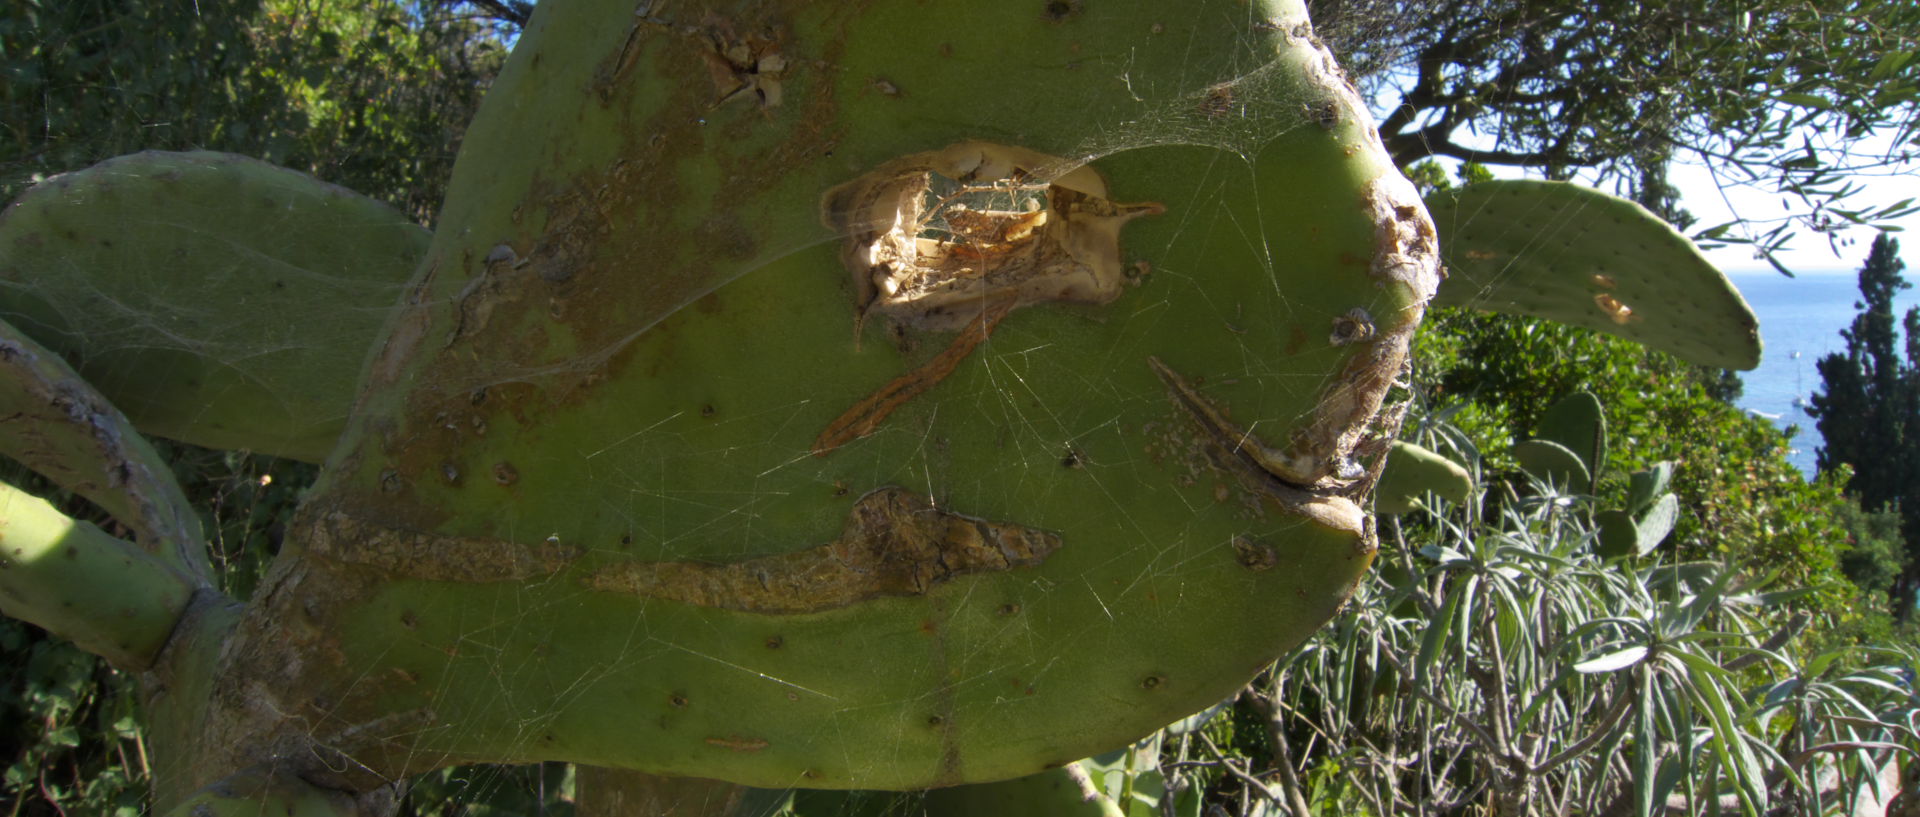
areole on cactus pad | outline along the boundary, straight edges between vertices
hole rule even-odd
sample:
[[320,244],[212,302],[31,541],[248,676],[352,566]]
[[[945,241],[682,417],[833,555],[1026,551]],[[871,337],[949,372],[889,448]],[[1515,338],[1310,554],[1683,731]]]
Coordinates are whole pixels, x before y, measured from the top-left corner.
[[[1372,534],[1361,505],[1397,418],[1382,408],[1438,274],[1432,227],[1296,5],[1022,3],[650,4],[579,2],[543,6],[469,133],[433,245],[369,367],[352,423],[241,631],[228,694],[296,719],[314,744],[353,761],[312,775],[350,788],[452,762],[556,759],[774,786],[912,788],[1020,776],[1124,743],[1217,700],[1333,614],[1371,560]],[[207,722],[208,745],[246,746],[253,725],[237,715]]]

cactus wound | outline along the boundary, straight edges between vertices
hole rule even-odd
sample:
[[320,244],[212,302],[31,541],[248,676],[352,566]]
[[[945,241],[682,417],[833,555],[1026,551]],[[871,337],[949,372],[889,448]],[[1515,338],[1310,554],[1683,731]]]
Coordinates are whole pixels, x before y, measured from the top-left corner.
[[589,587],[697,605],[760,613],[789,614],[836,609],[879,597],[921,595],[951,579],[964,575],[1038,565],[1062,544],[1058,535],[1010,524],[980,520],[936,508],[929,499],[890,486],[868,494],[854,505],[839,540],[806,550],[723,564],[690,561],[621,563],[598,570],[584,580]]
[[[1364,514],[1352,500],[1332,493],[1348,486],[1316,479],[1314,461],[1270,448],[1245,429],[1238,427],[1185,379],[1154,356],[1147,361],[1166,386],[1175,403],[1198,424],[1205,434],[1215,462],[1256,493],[1271,498],[1290,511],[1332,528],[1357,532],[1364,529]],[[1245,565],[1245,551],[1240,552]]]
[[308,547],[310,554],[340,562],[372,567],[397,577],[467,583],[518,582],[551,575],[567,567],[581,555],[581,549],[550,540],[532,547],[505,540],[481,538],[460,538],[422,532],[398,530],[359,520],[347,514],[333,512],[318,518]]
[[873,432],[894,409],[940,382],[1015,308],[1048,301],[1101,305],[1118,297],[1126,281],[1119,250],[1119,230],[1133,218],[1165,212],[1158,203],[1122,204],[1109,200],[1104,180],[1093,169],[1023,148],[971,141],[890,161],[865,176],[830,190],[823,200],[823,221],[847,237],[842,257],[852,275],[859,307],[854,335],[858,338],[868,317],[878,312],[900,325],[934,331],[964,330],[935,359],[892,381],[847,410],[822,431],[811,448],[816,457]]
[[975,317],[952,343],[927,363],[897,378],[862,400],[833,421],[816,439],[810,451],[816,456],[823,456],[840,446],[871,433],[894,409],[941,381],[985,339],[1012,308],[1013,301],[1001,299]]
[[1093,169],[1022,148],[971,141],[890,161],[867,175],[829,191],[824,200],[825,222],[847,238],[842,258],[851,270],[863,321],[875,312],[912,327],[938,331],[959,330],[988,299],[1009,298],[1015,307],[1050,301],[1103,305],[1118,297],[1126,280],[1120,260],[1119,231],[1130,219],[1165,211],[1156,203],[1123,204],[1109,200],[1105,182]]
[[[893,486],[872,491],[853,505],[840,536],[833,542],[797,551],[725,563],[706,561],[624,562],[601,566],[580,579],[590,589],[754,613],[787,614],[833,610],[876,598],[923,595],[955,577],[1039,565],[1063,544],[1059,535],[1009,523],[984,520],[937,508],[930,499]],[[463,583],[520,582],[555,574],[576,563],[584,549],[550,539],[535,547],[497,539],[467,538],[385,528],[333,512],[322,517],[309,546],[310,555],[378,569],[397,577]]]

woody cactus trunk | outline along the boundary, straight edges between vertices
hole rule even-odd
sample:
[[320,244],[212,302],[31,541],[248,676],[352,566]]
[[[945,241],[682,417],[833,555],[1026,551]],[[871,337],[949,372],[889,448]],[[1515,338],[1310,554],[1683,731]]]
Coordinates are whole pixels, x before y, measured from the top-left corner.
[[[391,782],[450,763],[554,760],[771,787],[915,789],[1022,776],[1123,744],[1220,699],[1332,616],[1371,561],[1374,542],[1364,503],[1397,422],[1390,393],[1439,272],[1432,224],[1295,0],[813,3],[574,1],[542,5],[467,136],[436,231],[373,350],[337,350],[364,368],[343,428],[270,573],[244,607],[211,592],[190,532],[129,526],[156,579],[138,617],[172,635],[85,636],[146,679],[160,809],[317,796],[336,811],[380,812]],[[287,242],[313,237],[265,199],[232,195],[222,224]],[[0,603],[61,630],[60,606],[14,584]],[[212,403],[173,417],[234,432],[248,421]],[[343,257],[359,251],[359,236],[315,234]],[[93,241],[94,236],[41,233],[34,248]],[[298,304],[302,319],[327,321],[325,301]],[[109,472],[100,491],[146,490]]]

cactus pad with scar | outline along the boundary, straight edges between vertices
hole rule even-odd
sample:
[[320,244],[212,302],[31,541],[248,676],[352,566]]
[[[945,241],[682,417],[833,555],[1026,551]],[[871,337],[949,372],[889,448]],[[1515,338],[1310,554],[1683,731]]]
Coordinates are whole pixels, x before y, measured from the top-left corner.
[[[1364,500],[1397,415],[1383,411],[1439,271],[1433,228],[1293,3],[1218,3],[1217,14],[1124,4],[985,3],[944,6],[889,0],[846,11],[813,3],[655,7],[660,17],[635,17],[631,2],[583,0],[541,8],[468,134],[427,259],[368,367],[355,422],[289,537],[298,566],[257,618],[263,643],[281,617],[308,621],[342,645],[338,669],[258,666],[306,717],[372,725],[349,733],[356,762],[397,774],[487,752],[507,763],[552,759],[777,787],[910,788],[1019,777],[1121,745],[1225,696],[1335,612],[1373,558]],[[1129,84],[1078,66],[1091,43],[1132,54]]]
[[1761,349],[1757,319],[1737,290],[1683,235],[1635,202],[1570,183],[1522,180],[1494,180],[1431,194],[1426,199],[1439,231],[1448,274],[1433,303],[1545,318],[1612,334],[1708,366],[1748,370],[1758,365]]

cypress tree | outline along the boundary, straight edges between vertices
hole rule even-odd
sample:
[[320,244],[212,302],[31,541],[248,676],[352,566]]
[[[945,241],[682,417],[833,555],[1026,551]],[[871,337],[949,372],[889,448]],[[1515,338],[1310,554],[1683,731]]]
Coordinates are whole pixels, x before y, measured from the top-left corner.
[[1898,256],[1898,242],[1883,234],[1877,237],[1859,274],[1860,301],[1854,303],[1859,312],[1848,329],[1842,331],[1847,350],[1823,357],[1817,364],[1824,390],[1812,396],[1807,412],[1814,417],[1825,442],[1818,452],[1818,467],[1824,472],[1849,464],[1854,471],[1845,489],[1869,511],[1897,510],[1907,559],[1890,592],[1896,616],[1903,619],[1911,612],[1920,583],[1920,559],[1913,558],[1920,541],[1920,445],[1920,309],[1909,310],[1897,329],[1892,305],[1897,292],[1911,286],[1902,275],[1905,266]]

